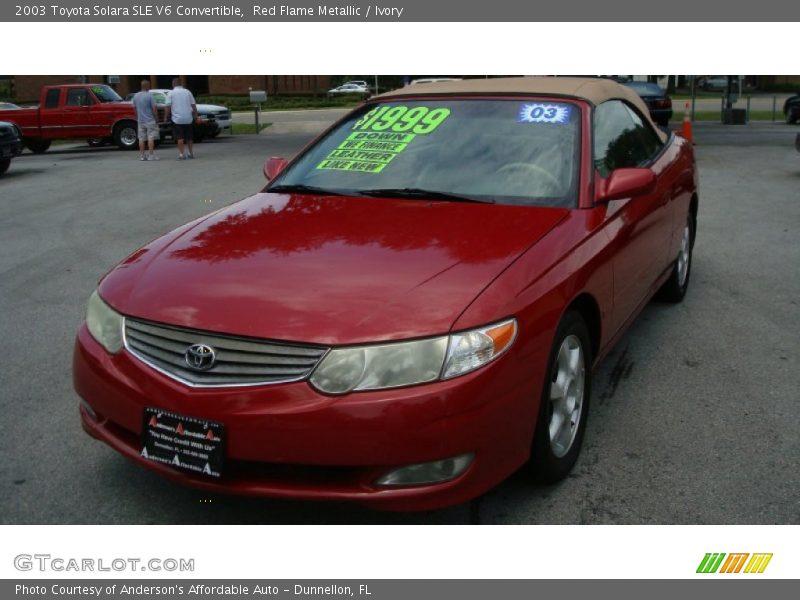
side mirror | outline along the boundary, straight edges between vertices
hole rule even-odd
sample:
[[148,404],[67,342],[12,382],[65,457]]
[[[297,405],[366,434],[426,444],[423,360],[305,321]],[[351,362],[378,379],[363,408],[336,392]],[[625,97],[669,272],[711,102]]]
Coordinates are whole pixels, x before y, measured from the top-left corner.
[[280,157],[271,157],[265,162],[264,169],[264,175],[268,181],[274,179],[286,167],[288,163],[287,159]]
[[656,177],[652,170],[645,168],[621,168],[613,171],[605,181],[605,185],[598,189],[596,202],[607,202],[613,200],[625,198],[648,193],[654,190],[656,183]]

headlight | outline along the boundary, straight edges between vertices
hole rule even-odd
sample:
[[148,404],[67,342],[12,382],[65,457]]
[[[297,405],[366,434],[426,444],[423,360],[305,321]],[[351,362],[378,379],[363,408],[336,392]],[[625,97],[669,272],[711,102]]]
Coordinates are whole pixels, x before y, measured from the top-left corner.
[[90,297],[87,308],[86,321],[90,334],[110,353],[115,355],[123,346],[122,332],[123,316],[111,309],[100,297],[96,290]]
[[424,383],[455,377],[472,371],[495,359],[508,349],[516,337],[516,320],[511,319],[504,322],[475,330],[424,340],[378,345],[335,349],[328,353],[312,375],[310,381],[312,385],[322,392],[330,394],[343,394],[353,391],[385,389]]
[[508,349],[516,338],[517,326],[515,318],[501,323],[470,331],[451,334],[447,357],[443,371],[442,378],[447,379],[470,372],[490,362],[498,357]]
[[440,337],[427,340],[382,345],[335,349],[328,354],[311,377],[311,383],[321,391],[332,394],[341,394],[357,390],[372,390],[403,386],[433,381],[439,378],[448,343],[448,337]]

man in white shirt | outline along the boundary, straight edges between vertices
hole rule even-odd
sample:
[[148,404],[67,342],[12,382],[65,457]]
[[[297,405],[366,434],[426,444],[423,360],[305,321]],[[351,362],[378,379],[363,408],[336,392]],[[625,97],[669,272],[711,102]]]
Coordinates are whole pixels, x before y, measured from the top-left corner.
[[167,118],[173,122],[173,136],[177,141],[179,153],[178,160],[193,159],[193,130],[192,125],[198,114],[195,99],[190,91],[182,87],[180,78],[175,78],[172,83],[174,87],[167,97]]

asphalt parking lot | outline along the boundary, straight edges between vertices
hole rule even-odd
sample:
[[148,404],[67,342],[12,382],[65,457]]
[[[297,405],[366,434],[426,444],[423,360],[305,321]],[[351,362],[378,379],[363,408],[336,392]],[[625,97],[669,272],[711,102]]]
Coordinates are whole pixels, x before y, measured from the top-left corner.
[[736,524],[800,524],[800,413],[797,402],[800,385],[800,271],[800,157],[792,143],[800,127],[766,124],[737,127],[695,125],[701,182],[699,226],[690,291],[681,306],[651,303],[595,375],[592,407],[583,451],[574,473],[560,484],[543,487],[517,474],[476,503],[422,514],[381,514],[355,506],[213,496],[179,486],[133,464],[82,433],[71,378],[72,342],[89,296],[101,275],[132,251],[162,233],[258,190],[263,185],[262,164],[268,156],[290,156],[311,138],[309,133],[279,130],[256,136],[224,137],[196,146],[196,160],[176,162],[174,145],[163,146],[160,163],[138,162],[136,153],[71,145],[54,146],[47,154],[18,157],[0,183],[0,340],[0,423],[0,522],[5,524],[86,523],[353,523]]

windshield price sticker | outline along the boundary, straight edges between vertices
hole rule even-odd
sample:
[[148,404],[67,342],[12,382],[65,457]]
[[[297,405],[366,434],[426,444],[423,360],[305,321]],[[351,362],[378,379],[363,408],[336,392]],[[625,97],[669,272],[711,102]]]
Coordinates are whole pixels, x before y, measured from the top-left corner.
[[523,104],[520,109],[517,121],[522,123],[568,124],[571,112],[571,106],[566,104],[554,103],[535,103],[533,104]]
[[380,132],[356,132],[349,135],[346,139],[346,141],[369,141],[382,142],[409,143],[416,137],[416,134]]
[[430,134],[442,124],[450,115],[450,109],[446,108],[431,109],[422,105],[411,108],[404,106],[381,106],[370,111],[354,124],[352,133],[318,164],[316,169],[326,169],[378,173],[392,160],[406,149],[417,136]]
[[439,108],[431,109],[425,106],[418,106],[411,108],[404,106],[382,106],[374,109],[362,117],[352,128],[356,131],[377,131],[408,132],[422,135],[431,133],[443,123],[451,113],[449,108]]
[[316,168],[319,169],[341,170],[370,173],[379,173],[385,168],[388,163],[383,163],[371,161],[341,160],[325,158]]

